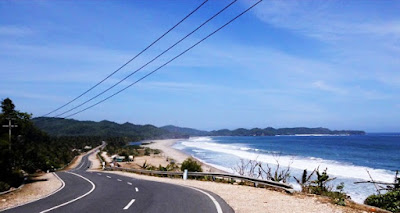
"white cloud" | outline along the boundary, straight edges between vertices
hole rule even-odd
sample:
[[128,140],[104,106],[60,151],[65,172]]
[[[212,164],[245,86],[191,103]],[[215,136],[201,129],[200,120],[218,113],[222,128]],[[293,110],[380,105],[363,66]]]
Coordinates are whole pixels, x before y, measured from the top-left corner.
[[29,28],[25,27],[9,26],[0,26],[0,36],[25,36],[33,34],[33,31]]
[[63,96],[49,95],[45,95],[39,92],[26,91],[14,90],[0,90],[0,95],[3,97],[15,97],[29,99],[36,99],[45,101],[61,103],[65,102],[65,97]]
[[326,84],[324,81],[320,81],[320,80],[312,83],[312,85],[313,87],[321,90],[330,92],[343,95],[343,94],[347,94],[347,91],[341,88],[335,87],[331,85]]
[[363,10],[357,10],[351,9],[351,2],[310,0],[306,1],[300,0],[287,1],[275,0],[265,1],[265,2],[255,9],[255,13],[258,18],[267,23],[280,28],[286,28],[307,36],[313,37],[324,41],[328,41],[340,39],[355,35],[388,36],[400,37],[400,20],[384,20],[380,19],[368,12],[362,13]]

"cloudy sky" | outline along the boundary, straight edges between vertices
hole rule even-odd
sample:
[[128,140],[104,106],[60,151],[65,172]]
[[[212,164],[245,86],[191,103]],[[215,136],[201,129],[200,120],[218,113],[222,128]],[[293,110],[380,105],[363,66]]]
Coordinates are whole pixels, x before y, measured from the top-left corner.
[[[160,126],[170,124],[207,130],[224,128],[281,127],[327,127],[333,129],[358,129],[373,132],[400,132],[400,12],[400,1],[276,1],[264,0],[259,5],[236,21],[170,64],[144,80],[100,105],[72,117],[81,120],[107,120]],[[10,97],[21,111],[31,112],[35,116],[44,115],[71,100],[104,78],[147,46],[199,5],[202,0],[184,1],[39,1],[0,1],[0,99]],[[139,68],[231,2],[227,0],[209,0],[204,6],[162,40],[104,83],[75,102],[51,115],[55,116],[89,99]],[[108,92],[65,116],[103,99],[147,74],[207,35],[257,1],[251,0],[239,0],[197,32],[142,70]]]

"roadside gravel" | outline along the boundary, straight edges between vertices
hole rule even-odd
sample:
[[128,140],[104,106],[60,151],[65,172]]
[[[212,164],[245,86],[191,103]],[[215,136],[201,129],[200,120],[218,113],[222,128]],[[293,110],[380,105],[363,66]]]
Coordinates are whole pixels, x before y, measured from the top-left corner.
[[19,190],[0,196],[0,211],[8,208],[13,207],[35,200],[39,199],[48,195],[60,188],[62,185],[61,181],[52,173],[45,173],[42,175],[34,178],[35,182],[30,183],[26,184]]
[[364,211],[355,210],[350,208],[338,206],[328,203],[321,202],[315,197],[311,197],[303,195],[292,195],[284,193],[265,189],[246,186],[228,184],[202,181],[175,179],[155,177],[117,171],[119,172],[109,172],[140,179],[174,184],[195,187],[209,191],[218,195],[228,203],[233,208],[235,212],[242,213],[240,212],[246,213],[250,212],[255,213],[275,212],[280,213],[301,213],[305,212],[314,213],[322,213],[320,212],[329,213],[356,213]]

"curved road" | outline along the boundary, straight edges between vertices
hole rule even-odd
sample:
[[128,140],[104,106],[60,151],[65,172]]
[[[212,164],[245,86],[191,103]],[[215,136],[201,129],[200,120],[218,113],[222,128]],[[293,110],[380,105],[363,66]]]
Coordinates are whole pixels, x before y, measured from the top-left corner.
[[89,153],[83,157],[79,165],[74,169],[68,172],[57,172],[56,174],[64,183],[64,187],[54,194],[43,199],[4,211],[5,213],[24,212],[63,212],[67,213],[74,212],[153,212],[172,213],[188,212],[195,213],[214,212],[218,213],[222,212],[227,213],[234,212],[228,204],[218,196],[210,192],[203,190],[164,183],[143,180],[114,174],[86,171],[90,167],[91,163],[88,159]]

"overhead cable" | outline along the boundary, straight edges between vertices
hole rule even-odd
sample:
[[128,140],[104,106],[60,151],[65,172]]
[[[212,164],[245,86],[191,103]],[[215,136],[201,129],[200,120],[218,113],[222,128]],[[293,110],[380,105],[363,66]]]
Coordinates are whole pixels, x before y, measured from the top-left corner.
[[122,79],[108,88],[84,102],[66,111],[55,116],[55,117],[59,117],[72,111],[84,105],[102,95],[113,88],[121,83],[153,62],[173,48],[180,43],[186,39],[191,35],[200,29],[205,25],[224,11],[236,2],[238,0],[234,0],[222,9],[215,14],[200,25],[192,31],[178,41],[158,55],[139,68]]
[[69,115],[63,118],[68,118],[83,112],[115,96],[120,93],[139,82],[144,79],[153,74],[162,68],[181,56],[190,50],[222,29],[228,25],[247,12],[264,0],[259,0],[254,4],[232,19],[211,33],[193,45],[171,59],[165,63],[136,81],[127,86],[115,93],[105,98],[100,101],[72,114]]
[[65,104],[50,112],[40,117],[44,117],[49,115],[65,107],[78,99],[92,90],[101,84],[119,71],[127,65],[134,60],[144,52],[146,51],[169,33],[188,18],[189,17],[202,7],[208,0],[203,1],[201,4],[182,19],[162,35],[145,48],[124,64],[110,74],[102,80],[90,88],[73,99]]

